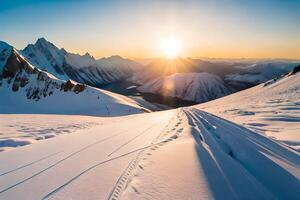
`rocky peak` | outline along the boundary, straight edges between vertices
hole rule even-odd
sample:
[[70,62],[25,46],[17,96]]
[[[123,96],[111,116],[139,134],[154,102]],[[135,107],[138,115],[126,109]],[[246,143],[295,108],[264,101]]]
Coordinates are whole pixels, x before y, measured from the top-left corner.
[[84,57],[91,59],[95,60],[94,59],[94,57],[92,56],[87,52],[84,54]]
[[43,38],[39,38],[34,45],[40,48],[50,48],[48,47],[52,48],[50,47],[55,47],[52,43],[48,41],[44,38],[42,37]]

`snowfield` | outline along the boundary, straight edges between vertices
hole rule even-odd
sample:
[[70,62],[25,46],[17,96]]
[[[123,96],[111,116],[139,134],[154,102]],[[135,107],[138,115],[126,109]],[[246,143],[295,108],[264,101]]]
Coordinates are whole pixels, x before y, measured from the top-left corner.
[[[0,153],[0,162],[5,164],[0,167],[0,199],[188,199],[252,199],[298,199],[300,192],[300,158],[298,152],[276,141],[244,127],[192,107],[181,109],[111,118],[79,117],[78,121],[91,126],[77,129],[75,133],[62,135],[11,150],[6,150]],[[38,117],[36,124],[45,124],[52,118],[47,115],[28,116],[28,118]],[[11,124],[12,118],[25,117],[16,115],[3,122]],[[60,116],[69,122],[69,116]]]
[[122,118],[102,118],[89,116],[71,115],[43,115],[21,114],[0,114],[0,151],[8,150],[30,144],[38,141],[55,137],[63,134],[67,134],[76,132],[83,129],[87,131],[91,128],[98,125],[105,124],[122,120]]
[[[9,151],[5,151],[0,154],[0,161],[6,165],[1,165],[0,174],[0,199],[46,199],[50,198],[59,199],[105,199],[109,197],[114,188],[117,189],[117,185],[123,185],[117,181],[126,180],[126,169],[132,169],[139,156],[148,148],[166,142],[164,134],[170,128],[168,124],[174,122],[170,121],[176,114],[176,110],[172,111],[162,112],[150,114],[146,116],[138,114],[122,118],[118,117],[107,123],[99,124],[88,129],[79,130],[75,133],[62,135],[54,138],[41,141]],[[43,121],[47,124],[47,116]],[[100,117],[99,123],[103,122]],[[84,122],[84,117],[80,119]],[[45,116],[39,116],[41,119]]]

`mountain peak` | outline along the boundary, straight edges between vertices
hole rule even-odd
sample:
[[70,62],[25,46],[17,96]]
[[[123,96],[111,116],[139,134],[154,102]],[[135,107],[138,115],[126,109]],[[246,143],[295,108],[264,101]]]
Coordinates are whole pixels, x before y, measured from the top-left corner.
[[37,39],[36,44],[39,43],[48,43],[48,41],[43,37],[41,37]]
[[0,40],[0,51],[1,53],[2,49],[7,48],[12,46],[10,45],[9,44],[5,42]]
[[123,59],[121,56],[117,55],[113,55],[108,58],[122,59]]
[[92,56],[87,52],[82,56],[87,57],[91,59],[94,59],[94,57]]

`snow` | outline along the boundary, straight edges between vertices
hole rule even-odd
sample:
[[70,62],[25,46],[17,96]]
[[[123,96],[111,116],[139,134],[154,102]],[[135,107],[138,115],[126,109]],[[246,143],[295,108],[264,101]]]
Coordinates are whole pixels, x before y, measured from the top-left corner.
[[5,81],[0,88],[0,93],[1,97],[0,102],[0,107],[1,113],[29,113],[52,114],[78,114],[108,116],[124,115],[143,112],[144,108],[138,106],[136,102],[126,97],[95,88],[88,87],[81,93],[77,94],[72,91],[65,92],[58,90],[53,90],[53,94],[37,101],[31,99],[27,99],[26,94],[26,89],[30,87],[35,87],[36,83],[29,84],[17,92],[13,92],[8,84]]
[[221,117],[242,125],[261,134],[268,136],[281,142],[290,147],[300,151],[300,128],[299,124],[300,120],[300,73],[276,80],[272,80],[264,84],[261,84],[257,86],[207,103],[196,106],[198,108],[214,114]]
[[186,100],[198,102],[204,102],[224,96],[230,93],[230,89],[226,87],[224,82],[217,76],[209,73],[177,73],[169,76],[159,78],[148,82],[137,88],[139,92],[149,93],[153,93],[160,94],[164,96],[168,96],[175,97]]
[[1,120],[0,129],[0,151],[9,150],[18,147],[26,145],[42,140],[58,136],[64,134],[74,133],[79,130],[85,129],[86,130],[97,125],[99,125],[105,122],[107,124],[115,121],[114,119],[106,120],[102,118],[88,116],[72,115],[41,115],[19,114],[0,114],[0,122]]
[[[145,117],[141,115],[134,115],[121,118],[114,118],[114,122],[104,123],[101,125],[95,126],[87,130],[83,129],[71,134],[67,134],[18,148],[12,151],[5,151],[0,154],[1,163],[6,163],[6,165],[1,165],[0,172],[0,199],[40,199],[44,198],[65,199],[103,199],[107,198],[118,180],[131,162],[135,159],[140,152],[154,141],[164,129],[175,112],[173,111],[168,112],[159,112],[160,118],[157,117],[157,113],[150,114]],[[45,124],[48,118],[44,118]],[[39,116],[42,120],[44,116]],[[137,126],[137,124],[142,124],[142,126]]]
[[68,53],[67,53],[65,57],[66,62],[70,65],[77,68],[93,66],[95,66],[97,65],[96,61],[93,57],[89,56],[82,56],[78,54]]
[[133,175],[129,185],[123,194],[121,199],[224,199],[224,194],[227,199],[298,199],[300,184],[299,184],[300,172],[299,167],[300,161],[298,153],[256,133],[232,123],[209,114],[194,108],[186,108],[183,111],[187,117],[181,116],[174,131],[180,134],[169,143],[159,147],[153,150],[149,148],[150,155],[140,162]]
[[[0,161],[7,164],[0,167],[0,199],[170,199],[223,199],[225,194],[227,199],[297,199],[300,194],[300,160],[299,153],[277,142],[244,127],[192,107],[181,109],[111,118],[80,116],[77,123],[93,123],[91,127],[78,129],[74,133],[66,134],[37,142],[11,150],[6,150],[0,153]],[[58,129],[56,116],[48,115],[13,115],[2,124],[21,133],[20,138],[25,135],[12,122],[14,118],[20,121],[28,122],[39,127],[51,120],[49,126]],[[76,116],[61,116],[60,120],[67,126],[76,121]],[[41,127],[43,133],[46,127]]]
[[[63,80],[68,80],[68,76],[63,72],[63,68],[62,68],[64,61],[64,52],[55,46],[44,38],[39,38],[35,44],[30,44],[22,51],[19,52],[30,61],[34,66],[38,66],[41,69],[50,73],[56,77]],[[55,69],[55,66],[59,70]]]

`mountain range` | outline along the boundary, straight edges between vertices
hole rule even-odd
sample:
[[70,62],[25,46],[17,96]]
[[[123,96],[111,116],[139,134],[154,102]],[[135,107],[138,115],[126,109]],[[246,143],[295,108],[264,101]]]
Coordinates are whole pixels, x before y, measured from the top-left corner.
[[[86,88],[96,90],[96,93],[105,93],[109,96],[122,96],[96,89],[108,84],[117,85],[110,87],[116,89],[111,91],[131,96],[132,94],[127,92],[135,88],[132,93],[140,95],[145,98],[145,95],[152,95],[161,96],[159,103],[170,104],[163,99],[170,98],[174,98],[196,103],[205,102],[251,87],[290,72],[295,66],[300,64],[300,61],[284,60],[249,60],[245,59],[233,60],[209,59],[196,59],[179,57],[174,59],[160,58],[154,59],[144,65],[132,60],[123,58],[117,55],[105,58],[96,59],[88,53],[81,55],[69,52],[63,48],[59,48],[44,38],[40,38],[33,44],[29,44],[22,50],[18,50],[1,41],[1,57],[0,63],[2,67],[0,70],[1,76],[1,83],[11,84],[12,91],[16,92],[24,87],[29,87],[27,83],[30,83],[31,87],[26,89],[26,97],[38,101],[43,98],[46,99],[55,92],[50,90],[57,90],[64,91],[62,84],[66,84],[78,93],[77,88]],[[143,104],[148,106],[150,105],[141,100],[138,104],[135,100],[135,105]],[[30,78],[33,74],[38,74],[37,81]],[[126,81],[126,87],[121,86],[123,81]],[[131,102],[131,99],[126,99],[126,102]],[[45,84],[41,87],[41,80]],[[151,97],[146,99],[152,101]],[[2,79],[8,79],[7,82]],[[39,88],[38,90],[31,88]]]
[[[73,114],[104,115],[104,116],[125,115],[133,113],[138,113],[148,111],[135,101],[126,97],[106,91],[95,88],[88,85],[69,80],[58,79],[56,76],[59,68],[54,68],[54,64],[62,60],[47,57],[47,66],[49,71],[54,70],[54,76],[45,69],[37,67],[30,62],[24,55],[24,51],[19,51],[13,47],[4,42],[0,42],[0,107],[1,113],[38,113]],[[44,40],[40,40],[36,43],[40,43]]]
[[24,48],[21,52],[28,60],[30,62],[34,65],[52,74],[58,78],[65,80],[71,79],[81,83],[84,83],[93,86],[97,86],[126,79],[131,76],[133,72],[141,68],[142,66],[136,62],[128,59],[125,59],[119,56],[113,56],[106,58],[96,59],[88,53],[81,55],[67,52],[64,48],[60,49],[50,42],[43,38],[39,38],[35,44],[30,44]]

